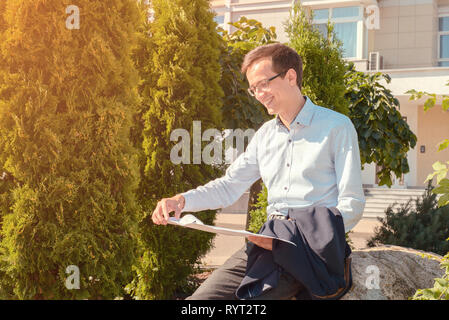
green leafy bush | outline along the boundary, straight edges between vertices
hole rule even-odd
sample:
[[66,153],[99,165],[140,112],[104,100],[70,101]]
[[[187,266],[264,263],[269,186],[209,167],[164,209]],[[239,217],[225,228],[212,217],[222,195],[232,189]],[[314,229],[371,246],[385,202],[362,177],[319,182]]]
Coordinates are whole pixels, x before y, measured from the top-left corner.
[[449,251],[449,242],[444,240],[449,236],[449,206],[438,207],[436,198],[436,194],[432,193],[432,189],[429,184],[423,196],[414,200],[410,199],[407,203],[397,206],[397,204],[390,205],[385,212],[386,216],[378,219],[382,224],[375,229],[375,235],[366,243],[371,247],[383,244],[388,244],[402,246],[432,252],[443,255]]
[[376,174],[379,179],[379,185],[392,186],[392,173],[399,177],[409,171],[407,152],[416,146],[417,137],[411,130],[399,111],[399,101],[394,96],[391,90],[387,89],[381,82],[390,83],[391,79],[388,74],[375,73],[369,74],[355,70],[354,65],[350,63],[345,77],[346,97],[350,103],[349,115],[358,134],[358,139],[362,164],[376,163],[381,169]]

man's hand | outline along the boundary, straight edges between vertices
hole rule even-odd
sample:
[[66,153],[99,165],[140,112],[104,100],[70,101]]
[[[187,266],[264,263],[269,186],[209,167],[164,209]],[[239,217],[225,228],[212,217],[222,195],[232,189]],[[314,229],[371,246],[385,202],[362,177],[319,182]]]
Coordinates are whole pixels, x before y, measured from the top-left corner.
[[181,210],[183,209],[185,204],[185,198],[181,195],[177,195],[170,198],[165,198],[159,201],[152,215],[152,221],[156,224],[161,225],[166,225],[168,220],[170,216],[170,212],[175,212],[175,218],[179,219],[181,214]]
[[247,236],[248,240],[252,242],[258,246],[270,251],[272,250],[273,240],[274,239],[268,238],[264,238],[253,236]]

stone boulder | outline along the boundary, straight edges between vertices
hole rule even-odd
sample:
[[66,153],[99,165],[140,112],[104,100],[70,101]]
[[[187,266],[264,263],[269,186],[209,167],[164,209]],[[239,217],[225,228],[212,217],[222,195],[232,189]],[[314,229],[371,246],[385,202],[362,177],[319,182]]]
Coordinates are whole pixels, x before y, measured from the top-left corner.
[[351,289],[341,300],[406,300],[414,295],[417,289],[434,287],[434,278],[441,277],[444,272],[439,265],[442,257],[436,254],[403,247],[386,245],[384,246],[355,250],[352,251],[352,267],[353,285]]

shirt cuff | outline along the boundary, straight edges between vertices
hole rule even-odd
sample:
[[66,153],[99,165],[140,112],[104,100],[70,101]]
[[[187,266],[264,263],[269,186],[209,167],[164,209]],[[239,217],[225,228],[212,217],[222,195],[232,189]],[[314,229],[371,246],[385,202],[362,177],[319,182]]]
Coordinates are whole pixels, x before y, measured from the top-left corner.
[[186,212],[194,212],[194,209],[193,190],[190,190],[188,191],[180,194],[184,197],[184,206],[182,210],[181,209],[181,213]]

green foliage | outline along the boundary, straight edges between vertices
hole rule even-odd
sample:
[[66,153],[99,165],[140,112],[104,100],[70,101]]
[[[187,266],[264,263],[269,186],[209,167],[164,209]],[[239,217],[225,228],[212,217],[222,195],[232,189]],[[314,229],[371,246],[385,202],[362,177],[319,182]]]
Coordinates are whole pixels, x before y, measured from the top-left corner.
[[[406,91],[406,94],[410,94],[410,100],[418,100],[424,97],[428,97],[424,104],[424,111],[426,111],[435,106],[435,105],[437,101],[437,97],[438,95],[434,93],[430,93],[423,91],[418,91],[414,89],[413,89]],[[441,95],[440,95],[442,100],[441,105],[442,109],[445,110],[449,110],[449,95],[443,95],[445,94]],[[446,84],[446,86],[449,86],[449,80]]]
[[268,194],[267,187],[263,184],[262,191],[257,195],[257,202],[253,205],[256,209],[249,211],[250,218],[250,222],[248,228],[248,230],[252,232],[257,233],[266,221],[267,217],[266,208],[268,204],[267,199]]
[[[220,73],[220,37],[216,31],[212,13],[206,0],[191,1],[183,0],[153,0],[152,5],[155,18],[154,22],[146,24],[140,34],[138,47],[133,55],[142,79],[138,89],[142,99],[140,115],[133,130],[134,144],[140,146],[141,156],[139,161],[141,177],[138,194],[138,200],[145,216],[139,227],[140,253],[139,263],[135,267],[136,277],[126,289],[138,299],[170,299],[179,287],[185,285],[189,275],[194,272],[194,264],[211,248],[212,234],[168,226],[157,226],[152,223],[150,217],[159,199],[177,194],[204,184],[222,173],[218,168],[204,164],[173,164],[170,159],[170,151],[175,143],[169,140],[171,132],[178,128],[187,129],[193,138],[192,125],[194,120],[201,121],[202,130],[221,127],[221,100],[223,92],[219,85]],[[206,223],[213,223],[215,211],[206,211],[195,214]]]
[[351,63],[345,76],[346,97],[350,102],[350,110],[349,115],[357,131],[362,164],[374,162],[383,169],[377,173],[379,180],[379,185],[386,185],[391,186],[391,171],[398,177],[410,171],[407,159],[407,152],[415,147],[417,138],[399,112],[399,102],[393,95],[391,91],[379,83],[383,79],[389,84],[391,80],[388,75],[379,73],[369,74],[355,70]]
[[274,42],[276,38],[275,28],[271,27],[268,29],[264,28],[260,22],[242,16],[239,21],[229,24],[237,30],[230,34],[222,29],[218,29],[222,35],[220,64],[222,69],[222,77],[219,83],[223,89],[224,93],[222,113],[223,113],[223,124],[226,128],[257,129],[266,121],[270,118],[262,104],[248,93],[248,84],[244,76],[240,71],[241,64],[246,53],[258,46]]
[[285,26],[285,30],[289,38],[289,46],[295,49],[302,58],[303,62],[303,87],[301,92],[306,95],[317,104],[344,114],[348,115],[348,102],[345,97],[345,84],[344,80],[346,69],[342,54],[341,43],[335,38],[332,25],[328,24],[328,37],[324,38],[318,30],[318,29],[312,26],[311,20],[301,6],[299,2],[296,2],[293,8],[292,13]]
[[[443,276],[440,278],[435,278],[434,288],[418,289],[414,295],[411,299],[414,300],[449,300],[449,253],[442,258],[440,265],[444,272]],[[449,242],[449,238],[445,240]]]
[[[262,23],[254,19],[249,19],[243,16],[236,22],[230,22],[229,24],[237,30],[229,34],[223,29],[219,28],[219,32],[222,33],[224,39],[233,50],[240,51],[243,55],[250,51],[256,47],[262,45],[276,42],[277,37],[275,27],[272,26],[268,28],[263,27]],[[243,59],[239,62],[241,63]]]
[[389,244],[413,248],[425,251],[433,252],[439,254],[445,254],[449,249],[449,242],[444,240],[449,236],[449,206],[438,207],[436,197],[429,184],[423,196],[414,200],[410,199],[407,203],[396,207],[392,205],[387,208],[384,218],[378,218],[382,225],[375,229],[375,234],[368,242],[368,246],[372,247],[381,244]]
[[[79,31],[66,29],[66,7],[73,2],[66,0],[35,1],[1,1],[7,8],[5,16],[6,28],[0,48],[3,58],[0,74],[0,170],[8,174],[0,183],[0,206],[3,218],[0,248],[1,287],[5,298],[34,299],[51,299],[114,298],[123,294],[123,288],[131,279],[131,267],[135,260],[136,239],[135,234],[136,223],[134,190],[137,186],[137,166],[129,138],[131,116],[135,111],[137,100],[135,90],[137,75],[130,56],[136,25],[137,8],[134,0],[93,1],[77,0],[82,18]],[[70,265],[77,265],[80,271],[80,290],[69,290],[65,287],[66,269]]]
[[[438,186],[432,191],[436,194],[440,194],[441,195],[438,201],[439,206],[449,205],[449,179],[446,177],[449,171],[449,167],[445,164],[437,160],[433,165],[434,172],[427,177],[426,181],[431,181],[436,175],[437,179],[436,182]],[[449,164],[449,160],[445,163]]]

